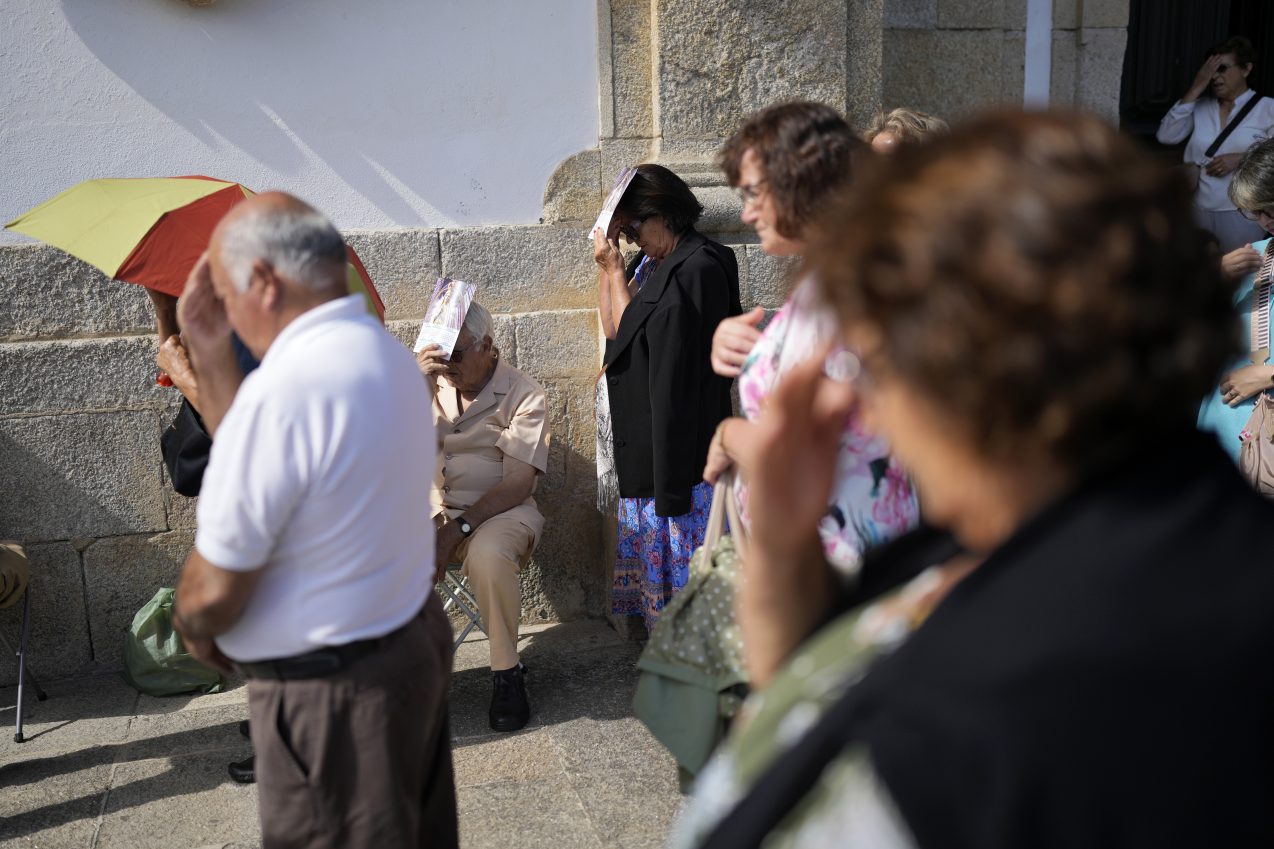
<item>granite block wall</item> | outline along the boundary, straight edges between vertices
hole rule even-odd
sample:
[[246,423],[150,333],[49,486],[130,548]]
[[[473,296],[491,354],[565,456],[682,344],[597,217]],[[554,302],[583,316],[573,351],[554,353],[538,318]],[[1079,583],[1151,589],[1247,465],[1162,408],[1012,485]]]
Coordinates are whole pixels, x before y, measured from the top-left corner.
[[[27,544],[33,568],[31,665],[40,676],[52,678],[120,666],[122,637],[134,613],[162,586],[172,586],[194,538],[195,501],[173,493],[162,464],[158,439],[180,402],[176,391],[154,385],[156,344],[148,301],[140,287],[108,280],[91,268],[48,247],[0,247],[0,299],[11,307],[0,316],[0,534]],[[548,471],[536,496],[547,519],[545,537],[523,577],[524,619],[530,623],[606,615],[609,586],[603,540],[604,519],[595,508],[593,381],[599,368],[600,348],[593,301],[596,278],[590,244],[579,226],[537,226],[444,230],[351,231],[347,237],[360,253],[386,304],[389,329],[407,346],[413,341],[435,278],[443,273],[479,283],[479,298],[494,312],[496,342],[505,358],[545,384],[554,436]],[[755,244],[736,243],[745,299],[773,308],[783,300],[789,265],[764,256]],[[0,629],[16,646],[20,609],[0,610]],[[15,659],[0,655],[0,686],[16,681]]]

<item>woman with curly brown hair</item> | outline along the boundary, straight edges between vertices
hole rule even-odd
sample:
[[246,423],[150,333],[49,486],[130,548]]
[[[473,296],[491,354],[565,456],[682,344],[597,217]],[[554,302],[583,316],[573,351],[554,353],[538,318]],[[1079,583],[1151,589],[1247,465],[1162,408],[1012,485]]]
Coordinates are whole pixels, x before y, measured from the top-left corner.
[[[811,266],[862,369],[852,387],[824,378],[818,357],[790,371],[758,423],[756,451],[739,460],[751,478],[753,521],[739,608],[749,668],[760,687],[716,761],[703,774],[674,844],[707,847],[950,847],[954,849],[1263,846],[1274,840],[1274,618],[1274,572],[1265,561],[1274,507],[1250,490],[1214,442],[1194,427],[1195,409],[1234,350],[1230,299],[1214,257],[1193,222],[1189,189],[1177,175],[1096,117],[1082,114],[1005,112],[975,120],[928,146],[897,151],[827,222],[811,253]],[[816,534],[844,418],[856,406],[914,473],[928,520],[946,531],[917,531],[866,557],[858,583],[847,592],[821,555]],[[864,660],[851,611],[955,549],[985,557],[897,650]]]
[[[723,147],[719,155],[720,166],[743,200],[742,220],[756,228],[762,250],[772,256],[801,256],[805,251],[813,222],[827,200],[850,182],[866,146],[835,109],[814,102],[796,101],[771,106],[749,117]],[[814,302],[814,281],[804,278],[762,332],[755,328],[765,313],[760,308],[720,323],[713,337],[712,366],[720,376],[736,376],[742,416],[723,420],[710,446],[703,478],[711,483],[734,464],[733,451],[746,449],[756,419],[788,369],[834,338],[837,326],[829,313]],[[853,419],[847,420],[837,463],[837,478],[819,528],[827,558],[846,573],[855,570],[865,549],[901,534],[918,523],[919,511],[909,478],[890,456],[887,443]],[[736,480],[735,492],[744,522],[750,516],[745,481]],[[828,372],[836,374],[841,358],[839,351],[827,359]]]

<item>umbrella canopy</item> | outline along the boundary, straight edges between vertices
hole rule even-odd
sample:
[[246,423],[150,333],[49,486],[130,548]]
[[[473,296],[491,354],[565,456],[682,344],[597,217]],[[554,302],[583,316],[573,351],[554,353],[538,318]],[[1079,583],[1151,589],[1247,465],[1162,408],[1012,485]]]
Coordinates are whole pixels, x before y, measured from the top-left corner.
[[[214,227],[232,207],[254,193],[240,184],[198,175],[168,178],[110,178],[85,181],[61,193],[5,225],[9,229],[37,239],[81,259],[114,279],[134,283],[174,296],[180,295],[192,268],[208,246]],[[349,261],[347,276],[351,293],[363,293],[369,309],[384,321],[384,306],[354,249],[347,247]]]
[[375,313],[383,324],[385,320],[385,309],[382,301],[359,257],[352,247],[347,244],[346,249],[348,261],[347,266],[347,280],[348,288],[351,294],[362,294],[369,312]]
[[193,177],[89,180],[72,187],[7,224],[6,228],[32,237],[60,249],[96,267],[109,277],[145,286],[174,296],[179,295],[191,269],[207,246],[213,228],[227,211],[253,193],[239,184],[199,176]]

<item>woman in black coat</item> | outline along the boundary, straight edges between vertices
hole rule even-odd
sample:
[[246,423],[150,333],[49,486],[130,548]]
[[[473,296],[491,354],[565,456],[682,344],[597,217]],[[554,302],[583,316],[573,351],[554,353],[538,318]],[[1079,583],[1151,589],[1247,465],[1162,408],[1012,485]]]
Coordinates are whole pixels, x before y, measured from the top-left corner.
[[[687,582],[689,556],[701,544],[712,492],[700,476],[717,423],[731,414],[730,381],[714,374],[709,362],[713,331],[722,319],[741,312],[736,258],[731,250],[699,234],[693,226],[703,210],[686,183],[662,165],[639,165],[613,216],[609,233],[595,233],[595,258],[600,266],[599,311],[607,342],[599,394],[599,421],[609,416],[611,439],[599,438],[599,452],[612,451],[620,502],[618,547],[612,610],[619,615],[642,614],[649,628],[670,597]],[[618,242],[620,234],[642,250],[626,270]]]

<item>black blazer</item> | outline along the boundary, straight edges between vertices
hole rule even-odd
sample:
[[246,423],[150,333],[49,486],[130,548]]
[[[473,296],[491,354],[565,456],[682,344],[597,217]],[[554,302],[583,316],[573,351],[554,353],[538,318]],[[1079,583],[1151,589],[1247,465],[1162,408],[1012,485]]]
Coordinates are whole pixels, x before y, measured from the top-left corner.
[[730,380],[713,374],[710,364],[711,339],[721,319],[741,313],[737,264],[733,251],[690,229],[624,311],[615,339],[607,342],[604,360],[612,421],[616,466],[621,497],[654,497],[657,516],[679,516],[691,511],[691,489],[700,482],[709,444],[718,422],[731,415]]

